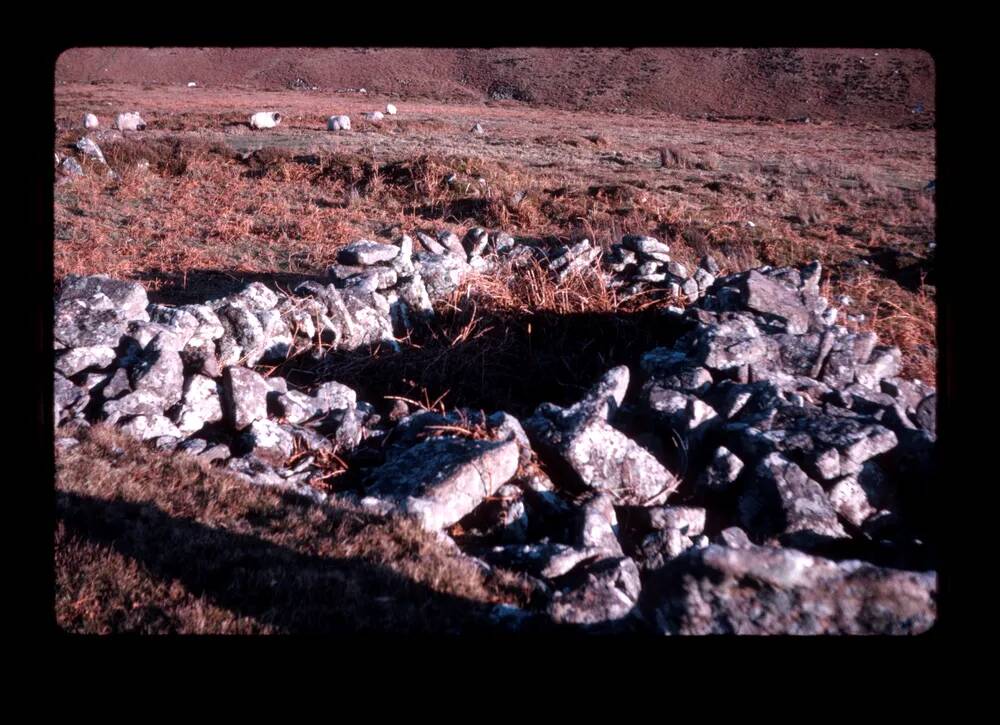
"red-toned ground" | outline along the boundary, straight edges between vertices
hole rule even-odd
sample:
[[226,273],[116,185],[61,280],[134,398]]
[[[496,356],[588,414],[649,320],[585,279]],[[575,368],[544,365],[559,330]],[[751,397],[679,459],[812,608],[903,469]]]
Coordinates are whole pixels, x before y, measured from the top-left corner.
[[[291,88],[296,81],[323,94],[358,88],[394,98],[470,101],[510,98],[541,107],[604,112],[665,112],[675,114],[783,118],[808,116],[814,119],[904,124],[933,117],[935,107],[934,60],[926,51],[907,49],[864,49],[506,48],[484,49],[406,48],[245,48],[84,48],[67,50],[57,61],[57,83],[121,82],[150,85],[194,82],[206,87],[233,86],[275,90]],[[925,112],[913,114],[919,105]]]
[[[302,276],[323,275],[340,247],[358,238],[392,239],[401,231],[449,229],[460,234],[473,225],[571,242],[585,236],[605,247],[625,233],[649,233],[671,244],[671,255],[686,264],[711,253],[727,271],[822,260],[825,292],[854,322],[904,350],[905,375],[933,383],[936,354],[934,266],[935,199],[927,183],[935,173],[933,60],[920,50],[611,50],[79,49],[62,55],[56,73],[56,152],[80,159],[85,176],[59,179],[54,192],[54,276],[101,273],[144,282],[154,301],[192,301],[231,292],[253,278],[286,287]],[[98,425],[77,448],[57,455],[56,621],[73,632],[452,631],[485,619],[493,602],[526,603],[531,588],[510,572],[487,578],[406,522],[370,521],[354,511],[295,507],[276,492],[241,485],[208,464],[155,452]],[[519,412],[561,393],[555,378],[586,386],[629,346],[645,351],[643,313],[587,276],[560,287],[544,274],[513,279],[476,276],[473,315],[442,308],[434,338],[385,364],[374,358],[340,370],[366,401],[388,392],[433,400]],[[115,176],[75,151],[84,112],[97,113],[102,127],[88,135],[100,145]],[[115,112],[139,110],[149,127],[127,137],[109,128]],[[246,123],[251,112],[268,109],[284,114],[279,128],[253,132]],[[351,114],[352,132],[327,133],[326,117]],[[400,114],[373,124],[361,113],[397,104]]]

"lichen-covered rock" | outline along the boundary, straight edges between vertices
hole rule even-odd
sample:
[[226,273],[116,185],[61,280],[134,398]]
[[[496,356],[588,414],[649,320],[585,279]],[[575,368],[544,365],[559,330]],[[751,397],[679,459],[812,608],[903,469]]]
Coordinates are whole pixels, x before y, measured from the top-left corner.
[[455,523],[476,508],[484,498],[493,494],[513,477],[518,468],[518,447],[515,441],[500,441],[477,440],[449,437],[438,437],[425,440],[378,468],[374,473],[368,494],[393,503],[401,512],[415,516],[426,530],[440,530]]
[[223,373],[223,411],[226,418],[236,430],[243,430],[256,421],[267,418],[267,395],[270,389],[263,377],[251,370],[237,366],[228,366]]
[[149,319],[147,311],[148,298],[144,287],[138,283],[115,280],[105,275],[97,275],[82,277],[67,275],[62,284],[59,301],[77,300],[90,301],[97,295],[104,295],[110,303],[109,307],[103,308],[120,310],[125,320]]
[[110,299],[99,292],[94,298],[63,300],[56,304],[53,332],[55,340],[67,348],[105,346],[116,347],[126,330],[129,321],[124,311],[114,307]]
[[589,497],[579,508],[576,535],[574,543],[578,548],[601,550],[603,556],[618,557],[624,556],[617,534],[618,523],[612,497],[604,492]]
[[492,565],[525,572],[536,577],[551,579],[562,577],[582,562],[602,558],[602,552],[597,549],[582,549],[559,543],[545,542],[515,545],[510,544],[493,547],[482,555],[483,559]]
[[180,438],[184,436],[165,415],[138,415],[125,422],[121,427],[122,431],[141,440],[148,440],[165,436]]
[[223,412],[221,402],[221,390],[217,381],[204,375],[196,374],[185,380],[183,401],[175,419],[178,429],[185,434],[195,433],[203,428],[206,424],[223,420]]
[[253,421],[243,436],[251,448],[252,454],[261,460],[280,467],[291,455],[294,449],[294,436],[277,423],[268,419],[261,419]]
[[383,262],[389,262],[399,254],[400,248],[391,244],[386,244],[364,240],[358,240],[339,250],[336,258],[341,264],[366,266],[373,265]]
[[145,391],[158,397],[166,408],[180,401],[183,395],[184,382],[183,363],[178,352],[170,349],[153,350],[144,355],[144,359],[129,373],[133,390],[137,392]]
[[116,353],[113,348],[105,346],[90,346],[69,349],[57,357],[55,363],[55,370],[67,377],[71,377],[85,371],[92,370],[105,370],[113,364],[116,358]]
[[937,583],[935,574],[888,569],[857,561],[832,562],[791,549],[752,546],[733,548],[711,545],[703,549],[692,549],[669,563],[649,579],[641,595],[641,609],[662,634],[782,634],[805,635],[828,634],[920,634],[935,624]]
[[639,569],[630,558],[605,558],[594,562],[579,565],[563,578],[547,610],[552,620],[558,623],[592,626],[614,623],[638,615],[637,606],[642,588]]
[[619,504],[652,504],[664,502],[679,482],[653,455],[606,422],[622,401],[628,381],[628,368],[620,367],[612,370],[579,402],[566,410],[551,404],[541,404],[532,417],[524,421],[524,427],[533,441],[545,455],[558,458],[570,467],[586,487],[611,493]]
[[441,299],[446,297],[462,283],[472,271],[467,262],[463,259],[453,254],[440,254],[416,253],[414,257],[416,267],[431,299]]
[[741,525],[753,535],[763,538],[804,531],[830,537],[842,537],[846,535],[826,494],[820,485],[808,477],[803,470],[780,454],[772,453],[759,462],[752,477],[744,488],[739,501],[739,512]]
[[713,454],[708,464],[699,475],[695,485],[703,493],[725,493],[732,490],[744,466],[743,462],[734,453],[724,446],[720,446]]

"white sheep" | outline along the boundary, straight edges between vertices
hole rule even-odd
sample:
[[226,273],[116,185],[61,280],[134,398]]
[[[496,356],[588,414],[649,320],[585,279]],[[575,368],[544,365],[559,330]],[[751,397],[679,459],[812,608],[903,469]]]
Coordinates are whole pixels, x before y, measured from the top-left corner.
[[146,123],[137,112],[129,112],[125,113],[120,113],[116,116],[115,123],[115,127],[122,131],[143,131],[146,127]]
[[389,103],[386,106],[386,113],[389,115],[397,115],[397,108],[393,104]]
[[328,118],[327,127],[329,131],[351,130],[351,125],[350,118],[345,115],[339,115],[337,116],[332,116]]
[[382,120],[384,116],[379,110],[374,112],[370,112],[364,114],[367,119],[374,122],[378,122]]
[[275,128],[281,121],[281,114],[276,112],[259,112],[254,114],[250,118],[250,127],[257,129]]
[[96,115],[92,113],[88,113],[84,115],[83,124],[86,129],[96,129],[99,125],[99,121]]

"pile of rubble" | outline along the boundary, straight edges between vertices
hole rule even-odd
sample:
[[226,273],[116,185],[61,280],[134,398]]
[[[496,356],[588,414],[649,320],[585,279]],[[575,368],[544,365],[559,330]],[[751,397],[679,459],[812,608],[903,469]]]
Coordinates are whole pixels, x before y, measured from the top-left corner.
[[[690,276],[655,238],[630,236],[604,256],[588,242],[549,250],[477,228],[464,236],[415,234],[394,245],[360,241],[343,248],[328,273],[332,283],[304,282],[287,295],[254,283],[225,299],[177,307],[149,303],[142,285],[99,277],[67,278],[55,309],[55,425],[108,421],[159,447],[205,458],[257,483],[290,486],[317,499],[340,495],[374,511],[412,516],[483,566],[521,571],[537,592],[532,610],[498,607],[497,619],[515,629],[551,622],[599,630],[639,629],[671,633],[911,633],[927,630],[936,617],[936,577],[924,523],[935,452],[935,390],[899,377],[900,351],[836,324],[837,313],[819,294],[820,267],[761,269],[721,277],[709,258]],[[544,404],[522,421],[505,412],[411,410],[402,400],[381,415],[346,386],[328,379],[302,389],[260,371],[296,353],[392,344],[472,273],[489,270],[509,257],[543,260],[556,276],[601,262],[616,285],[675,285],[687,308],[675,311],[685,330],[674,345],[645,353],[638,368],[613,367],[574,406]],[[323,494],[315,485],[331,477],[331,461],[349,462],[353,477],[347,489]],[[76,439],[57,430],[57,446],[73,446]]]

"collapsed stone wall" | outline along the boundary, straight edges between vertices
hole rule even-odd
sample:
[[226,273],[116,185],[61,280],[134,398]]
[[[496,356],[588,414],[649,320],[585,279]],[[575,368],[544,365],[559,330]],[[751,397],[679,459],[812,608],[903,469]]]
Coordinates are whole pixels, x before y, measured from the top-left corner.
[[[405,235],[394,245],[361,240],[342,249],[326,283],[304,282],[287,295],[255,282],[235,295],[191,306],[150,305],[143,286],[102,277],[66,278],[55,305],[55,426],[109,422],[161,449],[199,456],[258,484],[285,485],[318,500],[337,494],[377,511],[411,516],[487,568],[501,566],[522,572],[534,584],[540,604],[529,612],[499,607],[497,618],[517,629],[551,621],[601,629],[638,628],[670,633],[917,632],[931,627],[936,615],[936,579],[924,519],[934,460],[936,391],[899,376],[900,350],[879,344],[874,334],[849,332],[819,292],[820,267],[764,268],[724,276],[709,257],[693,273],[670,259],[668,245],[650,237],[628,236],[604,254],[587,240],[559,248],[475,227],[466,234]],[[519,261],[538,261],[559,279],[587,267],[597,267],[624,295],[659,289],[683,305],[667,308],[686,330],[673,345],[648,351],[637,369],[612,367],[579,402],[565,408],[544,402],[522,421],[505,412],[412,410],[400,400],[387,416],[335,379],[302,388],[260,370],[303,352],[321,361],[327,351],[390,345],[434,314],[434,306],[472,274]],[[315,485],[330,478],[330,460],[346,460],[356,475],[349,490],[326,494]],[[56,445],[73,446],[76,439],[57,431]]]

